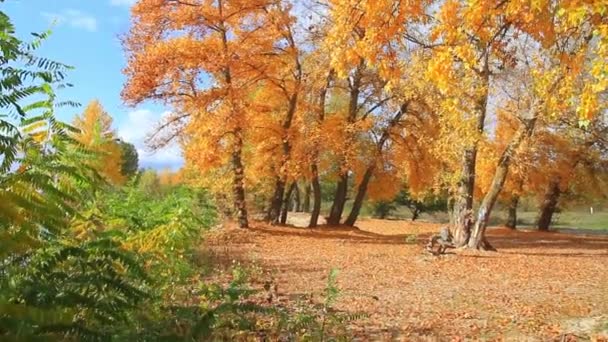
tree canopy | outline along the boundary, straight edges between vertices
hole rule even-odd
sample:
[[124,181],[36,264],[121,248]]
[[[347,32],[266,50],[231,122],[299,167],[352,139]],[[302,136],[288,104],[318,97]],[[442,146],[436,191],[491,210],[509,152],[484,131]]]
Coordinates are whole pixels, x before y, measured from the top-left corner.
[[[607,36],[606,7],[601,1],[574,2],[568,1],[334,1],[306,2],[312,13],[307,17],[289,1],[170,1],[140,0],[132,9],[133,26],[124,43],[130,60],[125,70],[128,80],[122,95],[130,104],[153,99],[172,106],[174,113],[160,124],[151,144],[162,145],[175,138],[182,144],[192,181],[206,185],[225,196],[229,187],[241,227],[248,226],[246,202],[266,198],[265,219],[275,224],[286,223],[286,209],[295,184],[310,183],[314,202],[310,226],[316,226],[322,203],[320,180],[325,179],[336,181],[326,222],[354,226],[366,198],[379,200],[395,198],[404,181],[414,197],[449,193],[456,244],[473,248],[492,248],[484,236],[490,214],[499,199],[524,192],[526,174],[542,164],[526,154],[540,149],[538,138],[545,132],[552,132],[557,140],[577,130],[582,134],[605,124]],[[571,146],[581,145],[570,139]]]

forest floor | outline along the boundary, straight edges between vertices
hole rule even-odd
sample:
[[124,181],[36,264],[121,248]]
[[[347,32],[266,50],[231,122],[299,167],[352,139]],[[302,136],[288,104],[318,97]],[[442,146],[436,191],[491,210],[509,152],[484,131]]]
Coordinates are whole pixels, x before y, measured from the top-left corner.
[[209,236],[201,250],[228,264],[240,263],[260,271],[252,273],[253,286],[261,289],[266,281],[275,282],[278,288],[278,302],[288,303],[307,296],[320,303],[330,268],[339,269],[337,285],[342,289],[335,309],[351,313],[366,313],[367,317],[352,323],[352,332],[361,340],[430,341],[491,340],[524,341],[559,341],[594,340],[605,341],[608,336],[608,236],[590,236],[510,230],[503,228],[489,228],[488,239],[499,252],[450,251],[447,255],[435,256],[424,253],[424,245],[430,235],[438,231],[439,225],[419,222],[367,219],[358,222],[358,229],[322,226],[315,229],[297,228],[306,222],[307,216],[300,214],[291,214],[291,227],[272,227],[256,222],[249,230],[239,230],[229,224]]

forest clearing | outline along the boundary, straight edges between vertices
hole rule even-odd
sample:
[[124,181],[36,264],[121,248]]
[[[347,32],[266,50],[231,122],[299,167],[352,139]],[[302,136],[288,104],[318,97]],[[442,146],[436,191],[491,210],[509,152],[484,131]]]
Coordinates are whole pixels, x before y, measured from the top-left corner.
[[[433,256],[425,252],[423,247],[429,235],[437,232],[438,224],[391,220],[364,219],[359,222],[360,228],[322,227],[313,229],[298,227],[274,228],[261,223],[252,225],[251,231],[244,232],[234,228],[215,233],[204,243],[201,252],[224,266],[237,262],[250,269],[253,286],[259,288],[265,300],[264,283],[270,280],[278,285],[278,295],[273,302],[291,306],[298,299],[320,303],[328,272],[332,267],[339,270],[337,283],[341,292],[335,308],[353,313],[364,313],[368,316],[352,323],[353,334],[363,340],[424,341],[496,340],[515,341],[605,340],[608,335],[608,236],[595,237],[547,232],[513,231],[506,228],[490,228],[488,236],[501,252],[473,252],[461,251],[441,256]],[[294,224],[306,219],[306,215],[295,214]],[[417,239],[408,239],[413,234]]]

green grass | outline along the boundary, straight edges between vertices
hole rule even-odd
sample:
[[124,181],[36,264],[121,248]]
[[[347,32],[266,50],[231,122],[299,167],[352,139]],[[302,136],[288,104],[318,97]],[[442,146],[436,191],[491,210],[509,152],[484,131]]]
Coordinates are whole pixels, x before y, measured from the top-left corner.
[[[608,210],[600,211],[596,211],[592,216],[587,210],[571,210],[555,214],[552,228],[588,229],[591,230],[608,230]],[[527,211],[518,211],[518,226],[522,227],[531,228],[535,226],[538,215],[537,211]],[[432,213],[422,213],[419,218],[420,221],[436,223],[449,223],[449,218],[447,212],[436,212]],[[411,211],[405,206],[398,206],[387,219],[400,220],[407,220],[411,219]],[[490,225],[495,226],[503,225],[506,220],[507,212],[498,207],[494,211],[490,220]],[[372,217],[373,211],[370,203],[365,203],[360,214],[360,218],[367,218]],[[322,215],[326,215],[332,203],[324,202],[322,206]],[[349,201],[345,204],[344,215],[346,217],[350,211],[353,202]]]
[[[567,211],[555,214],[553,228],[566,228],[583,229],[604,230],[608,230],[608,212],[597,212],[592,215],[588,212],[578,211]],[[534,226],[538,214],[535,212],[518,212],[518,224],[525,226]]]

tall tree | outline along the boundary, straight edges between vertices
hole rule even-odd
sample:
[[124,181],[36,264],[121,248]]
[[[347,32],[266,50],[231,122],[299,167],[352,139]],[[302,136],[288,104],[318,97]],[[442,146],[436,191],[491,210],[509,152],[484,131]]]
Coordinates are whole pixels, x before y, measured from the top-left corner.
[[334,76],[333,70],[329,69],[325,77],[321,77],[322,81],[320,87],[316,87],[312,86],[313,92],[312,96],[314,105],[312,106],[314,114],[311,120],[311,133],[310,162],[311,184],[313,196],[313,206],[309,223],[309,227],[313,228],[317,226],[321,209],[322,199],[319,164],[321,144],[322,142],[321,128],[324,123],[326,115],[326,105],[328,93],[330,87]]
[[147,99],[159,100],[172,106],[174,111],[159,127],[169,132],[163,142],[179,136],[184,145],[186,162],[204,173],[225,163],[229,164],[232,175],[233,199],[239,226],[245,228],[249,226],[245,194],[245,167],[243,159],[243,152],[245,141],[245,129],[248,125],[248,103],[262,76],[259,71],[264,68],[257,64],[267,59],[260,58],[273,51],[274,35],[267,30],[273,26],[268,22],[267,7],[273,2],[268,0],[241,1],[233,0],[198,0],[194,1],[158,0],[139,0],[132,9],[132,27],[124,45],[129,56],[129,63],[125,70],[128,80],[122,96],[129,104],[136,104]]
[[[290,169],[294,170],[290,166],[293,145],[292,138],[293,123],[296,118],[303,78],[302,53],[295,36],[295,19],[289,13],[291,6],[287,6],[278,0],[275,5],[267,8],[269,24],[276,32],[276,48],[272,56],[263,67],[265,76],[265,85],[275,89],[283,100],[278,110],[285,113],[281,116],[279,129],[281,133],[280,140],[280,160],[276,167],[275,186],[269,212],[269,220],[274,224],[278,223],[282,204],[287,201],[284,197]],[[269,65],[281,65],[277,68],[269,68]]]
[[[414,1],[398,2],[387,0],[380,1],[330,1],[329,11],[333,26],[327,35],[326,42],[332,49],[332,66],[336,71],[339,78],[348,80],[349,98],[346,125],[347,130],[345,147],[348,151],[340,163],[340,172],[329,221],[332,225],[339,223],[347,192],[349,175],[359,162],[364,163],[359,175],[354,175],[357,180],[353,207],[345,222],[348,225],[354,225],[367,192],[368,185],[373,181],[374,173],[386,174],[383,169],[395,167],[385,158],[397,144],[391,141],[398,131],[408,130],[407,136],[411,127],[405,128],[402,122],[408,116],[406,104],[414,99],[424,108],[424,100],[420,101],[418,80],[411,78],[416,72],[411,72],[414,50],[403,39],[405,32],[426,21],[425,9],[430,4],[425,1]],[[352,147],[355,141],[361,142],[362,136],[372,141],[370,148],[357,151]],[[365,124],[363,132],[355,128]]]
[[[539,118],[569,115],[574,111],[581,119],[592,117],[598,108],[584,98],[590,98],[597,105],[597,95],[605,86],[605,76],[595,71],[599,56],[605,54],[605,49],[589,43],[594,35],[600,42],[606,39],[603,29],[605,25],[597,16],[601,10],[598,4],[580,5],[583,12],[575,12],[570,2],[540,2],[532,5],[522,1],[494,2],[467,4],[449,0],[440,7],[438,22],[430,36],[439,44],[433,50],[437,54],[430,64],[430,74],[447,99],[446,107],[455,113],[462,109],[471,124],[470,128],[458,130],[464,135],[462,166],[455,209],[455,238],[458,245],[473,248],[491,248],[484,235],[490,213],[506,179],[513,156],[524,140],[532,134]],[[492,182],[475,214],[472,208],[479,140],[485,136],[485,119],[488,115],[490,99],[499,107],[510,102],[501,100],[500,88],[495,87],[503,81],[497,75],[517,78],[523,74],[528,80],[519,85],[512,83],[511,90],[528,86],[528,91],[519,92],[517,100],[519,109],[512,112],[520,118],[521,124],[500,155]],[[592,62],[584,65],[589,68],[571,68],[572,62],[581,58],[589,58]],[[560,108],[556,95],[560,98],[582,99],[573,102],[582,104],[569,107],[562,103]],[[580,82],[586,78],[597,86],[594,90],[580,86]],[[472,99],[470,106],[462,105],[462,97]],[[466,89],[465,93],[454,96],[453,90]]]

